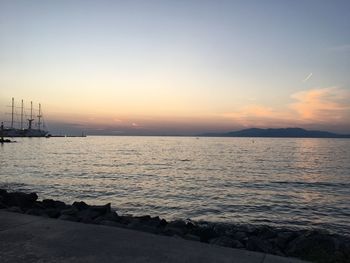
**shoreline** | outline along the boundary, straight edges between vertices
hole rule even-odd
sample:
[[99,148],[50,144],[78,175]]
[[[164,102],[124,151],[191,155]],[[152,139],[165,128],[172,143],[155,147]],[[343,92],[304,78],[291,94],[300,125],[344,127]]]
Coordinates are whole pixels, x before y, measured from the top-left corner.
[[199,222],[188,220],[180,220],[168,221],[157,216],[153,217],[149,215],[140,216],[124,215],[119,215],[118,212],[113,210],[110,203],[103,205],[89,205],[81,201],[76,201],[69,205],[61,201],[50,199],[44,199],[38,202],[38,195],[34,193],[12,192],[0,188],[0,209],[4,209],[7,211],[71,221],[89,224],[96,224],[129,229],[146,232],[159,235],[173,236],[185,239],[207,243],[220,246],[235,248],[267,253],[287,257],[293,257],[316,262],[350,262],[350,237],[332,233],[324,230],[314,229],[301,229],[281,228],[264,225],[238,224],[203,222]]

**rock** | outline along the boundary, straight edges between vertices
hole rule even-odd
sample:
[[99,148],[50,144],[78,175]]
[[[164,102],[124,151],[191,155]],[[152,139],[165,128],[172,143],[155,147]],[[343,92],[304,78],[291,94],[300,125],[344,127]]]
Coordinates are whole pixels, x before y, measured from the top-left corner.
[[108,213],[111,213],[111,203],[107,203],[106,205],[96,206],[90,206],[89,209],[99,213],[100,215],[104,215]]
[[256,233],[258,228],[259,227],[252,225],[248,224],[246,225],[240,225],[237,230],[240,231],[244,232],[248,235],[252,235]]
[[168,223],[168,227],[177,228],[186,228],[186,222],[182,220],[174,220],[176,221],[172,221]]
[[194,233],[200,237],[200,241],[203,242],[207,242],[211,239],[216,237],[219,235],[210,227],[204,227],[200,226],[202,227],[197,227],[199,228],[195,230]]
[[289,242],[298,236],[297,235],[295,232],[287,231],[282,231],[284,232],[279,232],[274,240],[275,243],[277,247],[278,247],[284,251],[287,247]]
[[79,202],[75,202],[72,204],[72,208],[73,207],[79,210],[79,211],[84,210],[89,208],[90,206],[85,203],[86,202],[81,201]]
[[268,226],[263,226],[259,228],[255,231],[255,233],[260,239],[264,240],[273,238],[277,236],[277,231]]
[[245,247],[243,243],[238,240],[233,240],[233,242],[232,247],[235,248],[244,248]]
[[331,262],[335,255],[336,248],[336,244],[334,239],[331,235],[327,235],[319,233],[313,231],[304,234],[296,238],[288,244],[288,246],[285,251],[288,256],[300,257],[307,260],[319,262]]
[[99,224],[100,222],[105,220],[109,221],[113,221],[119,223],[120,225],[119,218],[119,217],[117,213],[116,212],[113,212],[109,213],[105,214],[107,215],[102,215],[95,218],[93,223],[95,224]]
[[7,191],[3,189],[0,189],[0,196],[5,196],[7,193]]
[[186,228],[190,230],[194,230],[192,229],[196,228],[196,226],[193,222],[189,221],[187,222],[186,223]]
[[164,229],[162,232],[164,234],[169,236],[173,236],[175,235],[180,236],[184,236],[186,234],[183,228],[173,227],[169,225],[171,224],[168,224]]
[[64,202],[58,201],[51,199],[44,199],[42,202],[43,207],[46,208],[51,208],[64,209],[66,208],[66,204]]
[[143,216],[139,216],[135,217],[134,218],[140,221],[141,222],[146,222],[150,220],[151,220],[151,216],[147,215]]
[[94,220],[99,217],[111,213],[111,210],[110,203],[102,206],[90,206],[86,204],[83,202],[74,202],[71,209],[69,210],[62,210],[61,212],[62,214],[75,215],[79,220],[80,221],[84,223],[94,223]]
[[145,217],[136,217],[137,221],[144,225],[146,225],[155,228],[161,228],[166,225],[166,221],[161,219],[157,216],[157,217],[144,216]]
[[161,219],[159,223],[159,227],[165,227],[168,223],[165,219]]
[[35,202],[38,198],[37,194],[36,193],[32,193],[28,194],[19,192],[15,192],[11,193],[7,193],[3,195],[3,201],[5,205],[10,206],[17,206],[21,208],[21,209],[30,208],[32,207]]
[[246,238],[247,238],[247,236],[245,232],[241,231],[236,231],[238,232],[234,232],[232,235],[233,239],[237,240],[242,241]]
[[45,209],[45,213],[49,216],[47,217],[53,218],[57,218],[61,215],[60,210],[53,208],[49,208]]
[[95,211],[91,209],[87,209],[85,210],[80,211],[75,215],[80,219],[78,220],[84,223],[93,223],[93,220],[102,215],[97,211]]
[[265,240],[263,240],[255,236],[249,236],[246,245],[246,249],[261,252],[269,253],[273,253],[274,252],[274,248],[272,244],[269,242]]
[[48,215],[44,212],[46,211],[41,209],[35,208],[30,208],[32,209],[28,209],[25,213],[31,215],[42,216],[46,216]]
[[0,209],[3,209],[8,207],[4,204],[4,203],[0,201]]
[[157,234],[158,232],[159,234],[159,230],[154,226],[149,225],[140,223],[140,222],[136,220],[127,225],[128,228],[131,229],[137,230],[145,232]]
[[242,243],[240,241],[232,239],[232,238],[225,236],[221,236],[209,240],[209,243],[212,244],[220,246],[229,247],[237,247],[241,248],[244,247]]
[[118,216],[118,217],[115,221],[122,224],[127,225],[133,220],[133,217],[131,216]]
[[72,207],[67,208],[60,211],[61,215],[65,215],[76,216],[79,211],[78,209],[72,206]]

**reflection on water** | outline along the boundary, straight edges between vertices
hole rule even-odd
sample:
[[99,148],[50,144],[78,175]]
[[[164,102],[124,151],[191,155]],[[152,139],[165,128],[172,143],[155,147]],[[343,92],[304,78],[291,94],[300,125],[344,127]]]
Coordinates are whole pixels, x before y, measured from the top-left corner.
[[219,138],[137,137],[88,137],[82,138],[18,139],[19,143],[6,145],[0,148],[0,184],[14,189],[37,191],[42,197],[63,199],[68,202],[79,199],[92,203],[110,202],[123,213],[160,215],[166,218],[189,218],[215,221],[260,223],[293,226],[318,226],[350,234],[350,223],[348,219],[350,215],[350,140],[342,139],[277,139]]

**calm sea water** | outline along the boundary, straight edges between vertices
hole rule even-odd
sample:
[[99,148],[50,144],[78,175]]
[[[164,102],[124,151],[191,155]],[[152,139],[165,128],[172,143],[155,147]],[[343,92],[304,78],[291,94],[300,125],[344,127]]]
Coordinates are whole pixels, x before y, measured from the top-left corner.
[[70,202],[77,200],[83,200],[89,203],[100,204],[110,202],[119,212],[140,215],[148,214],[169,219],[181,218],[186,219],[275,225],[276,226],[326,228],[339,233],[350,234],[350,139],[321,139],[215,138],[173,137],[92,137],[83,138],[28,138],[16,139],[19,143],[0,145],[0,187],[16,190],[37,191],[42,198],[54,198]]

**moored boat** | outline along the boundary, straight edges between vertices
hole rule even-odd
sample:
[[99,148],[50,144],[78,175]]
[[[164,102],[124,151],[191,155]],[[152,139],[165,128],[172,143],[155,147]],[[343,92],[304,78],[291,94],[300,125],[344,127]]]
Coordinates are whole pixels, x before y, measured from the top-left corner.
[[[39,103],[38,113],[34,119],[34,113],[33,104],[31,101],[30,114],[28,115],[25,114],[25,110],[23,100],[21,101],[21,105],[20,109],[21,111],[19,114],[15,112],[16,107],[15,106],[14,98],[12,98],[11,115],[11,120],[9,121],[10,125],[7,127],[2,124],[1,136],[6,137],[45,137],[48,135],[48,131],[46,130],[46,126],[44,122],[42,113],[41,104]],[[27,122],[27,128],[24,127],[24,121],[25,117]],[[20,120],[18,122],[14,118],[20,116]]]

